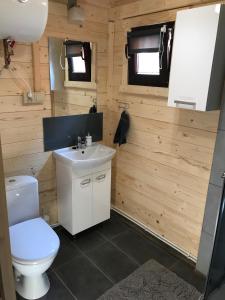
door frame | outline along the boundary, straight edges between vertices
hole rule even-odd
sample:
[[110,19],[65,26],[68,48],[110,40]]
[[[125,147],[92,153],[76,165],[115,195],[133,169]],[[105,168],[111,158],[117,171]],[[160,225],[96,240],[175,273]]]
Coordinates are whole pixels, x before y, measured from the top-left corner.
[[9,231],[8,219],[6,199],[5,182],[5,178],[3,164],[2,150],[1,143],[1,138],[0,141],[0,297],[4,300],[16,300],[16,297],[14,279],[12,265],[10,246]]

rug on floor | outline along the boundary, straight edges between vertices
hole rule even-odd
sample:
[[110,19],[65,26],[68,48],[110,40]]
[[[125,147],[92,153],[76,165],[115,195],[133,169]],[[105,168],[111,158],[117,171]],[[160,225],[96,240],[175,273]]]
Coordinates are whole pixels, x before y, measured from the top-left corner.
[[197,290],[197,289],[179,277],[174,273],[163,266],[154,260],[149,260],[149,261],[137,269],[137,270],[107,291],[97,300],[198,300],[201,295]]

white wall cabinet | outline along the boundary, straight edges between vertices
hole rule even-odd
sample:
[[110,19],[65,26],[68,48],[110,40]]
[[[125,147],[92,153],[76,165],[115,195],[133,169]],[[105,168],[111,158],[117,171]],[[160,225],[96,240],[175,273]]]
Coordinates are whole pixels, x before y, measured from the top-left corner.
[[68,231],[73,235],[104,221],[110,218],[111,187],[111,162],[106,163],[93,170],[88,170],[76,172],[76,170],[58,161],[56,162],[57,182],[57,191],[58,205],[59,223]]
[[170,76],[168,106],[198,110],[203,111],[219,109],[224,81],[225,71],[225,6],[221,4],[217,4],[196,8],[183,10],[178,12],[176,20],[172,57]]

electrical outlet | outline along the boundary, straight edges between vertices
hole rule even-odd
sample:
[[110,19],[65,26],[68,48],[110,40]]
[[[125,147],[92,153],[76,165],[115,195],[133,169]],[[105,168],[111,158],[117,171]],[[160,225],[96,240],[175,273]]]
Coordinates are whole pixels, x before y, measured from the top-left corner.
[[26,93],[28,92],[24,93],[23,102],[24,105],[32,105],[43,104],[45,97],[45,93],[43,92],[32,92],[32,98],[30,98],[28,97],[28,93]]

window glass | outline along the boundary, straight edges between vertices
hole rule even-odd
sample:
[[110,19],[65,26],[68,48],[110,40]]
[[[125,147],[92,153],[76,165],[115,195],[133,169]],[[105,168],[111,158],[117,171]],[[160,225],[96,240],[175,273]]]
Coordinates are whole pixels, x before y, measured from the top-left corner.
[[137,56],[136,68],[137,74],[148,75],[160,75],[159,53],[160,52],[155,52],[157,53],[138,53]]
[[85,59],[84,61],[81,56],[78,57],[72,57],[72,63],[73,73],[86,73]]

